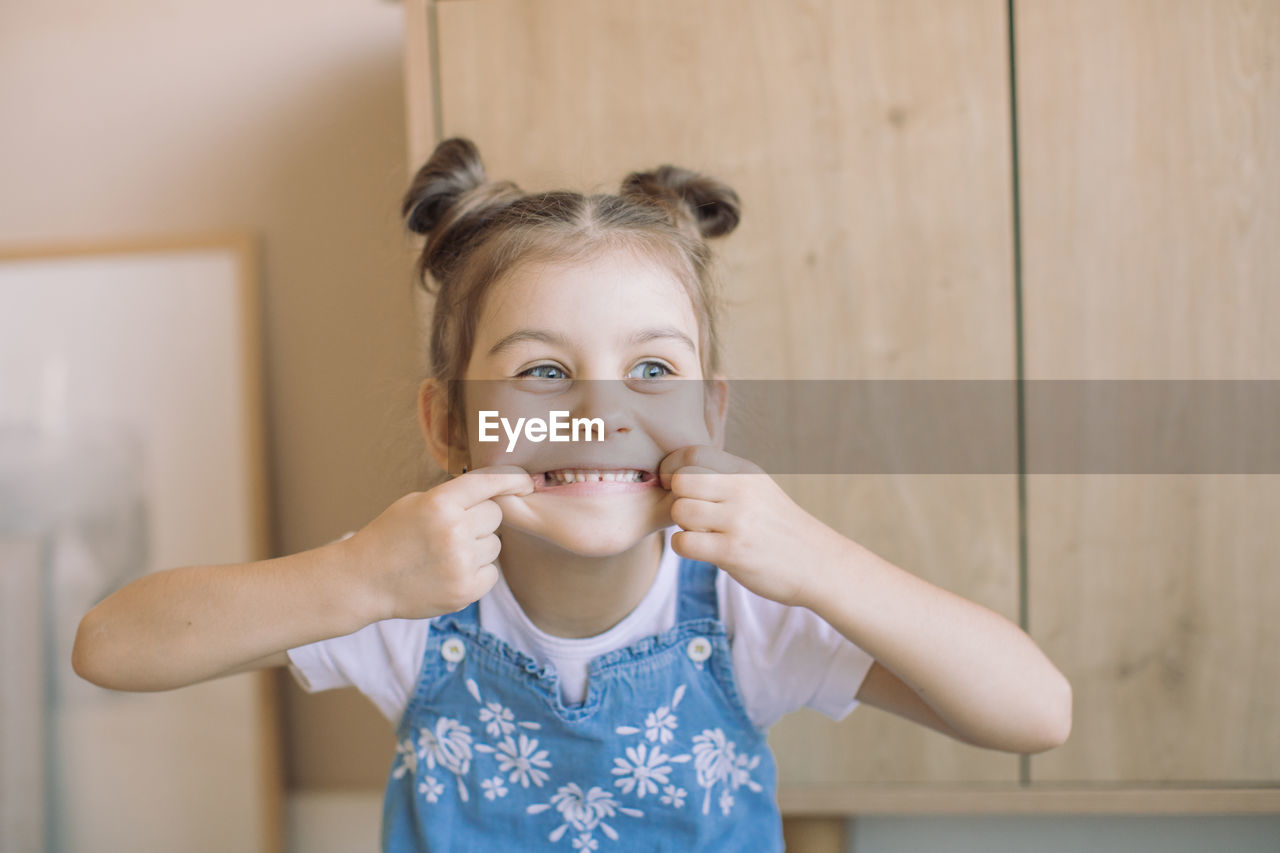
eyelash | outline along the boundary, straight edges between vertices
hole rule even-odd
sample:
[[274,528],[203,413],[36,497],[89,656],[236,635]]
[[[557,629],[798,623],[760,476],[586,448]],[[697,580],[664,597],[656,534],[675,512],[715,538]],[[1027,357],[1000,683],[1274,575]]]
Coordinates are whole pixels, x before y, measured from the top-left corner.
[[[539,364],[530,367],[518,373],[517,376],[550,381],[560,381],[568,378],[567,371],[561,366],[554,364]],[[632,373],[636,368],[651,365],[656,365],[664,371],[661,377],[632,377],[630,371],[626,378],[647,379],[661,378],[675,375],[675,370],[669,365],[664,362],[652,359],[648,359],[640,362],[632,369]],[[544,369],[552,369],[558,371],[563,375],[559,377],[551,377],[537,376],[534,372]]]
[[[663,378],[663,377],[675,375],[675,371],[668,365],[661,361],[649,359],[639,363],[631,370],[633,371],[639,367],[651,365],[655,365],[663,369],[663,373],[661,377],[651,377],[643,376],[634,378],[642,379]],[[629,373],[627,378],[633,378]]]
[[[550,381],[557,381],[561,379],[567,378],[567,371],[558,365],[552,364],[539,364],[526,369],[517,374],[516,376],[540,379],[550,379]],[[554,369],[560,371],[564,376],[556,378],[543,377],[534,375],[534,371],[543,369]]]

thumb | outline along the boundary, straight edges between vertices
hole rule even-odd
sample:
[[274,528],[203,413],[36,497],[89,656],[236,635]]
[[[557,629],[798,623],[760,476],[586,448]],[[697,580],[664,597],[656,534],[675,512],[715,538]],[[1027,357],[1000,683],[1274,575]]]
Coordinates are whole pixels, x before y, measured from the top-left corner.
[[502,524],[526,532],[533,532],[533,528],[536,523],[536,515],[524,500],[522,495],[503,494],[492,498],[502,512]]

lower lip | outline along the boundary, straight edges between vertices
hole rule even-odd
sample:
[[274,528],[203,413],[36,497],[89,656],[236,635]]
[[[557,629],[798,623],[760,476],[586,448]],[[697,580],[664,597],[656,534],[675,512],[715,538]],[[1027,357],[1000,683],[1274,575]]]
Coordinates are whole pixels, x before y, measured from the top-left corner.
[[659,487],[659,480],[654,474],[645,473],[642,480],[633,482],[623,481],[582,481],[557,485],[549,484],[543,474],[534,479],[535,493],[562,496],[587,496],[591,497],[632,494],[646,491]]

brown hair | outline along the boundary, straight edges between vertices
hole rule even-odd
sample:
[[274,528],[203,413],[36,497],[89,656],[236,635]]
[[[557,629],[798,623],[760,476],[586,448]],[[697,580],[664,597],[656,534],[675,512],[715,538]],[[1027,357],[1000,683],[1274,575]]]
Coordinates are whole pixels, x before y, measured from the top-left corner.
[[[488,290],[515,265],[530,261],[573,261],[610,249],[629,249],[666,264],[686,288],[698,320],[704,376],[710,377],[720,369],[716,321],[721,310],[706,239],[729,234],[740,221],[740,201],[732,188],[710,177],[669,165],[627,176],[617,194],[586,195],[565,190],[525,194],[511,181],[489,182],[474,143],[461,137],[442,141],[418,172],[404,198],[402,210],[408,229],[427,237],[418,262],[418,279],[426,291],[438,293],[430,328],[429,354],[431,375],[440,380],[461,379],[470,359],[479,313]],[[456,412],[460,400],[449,401]]]

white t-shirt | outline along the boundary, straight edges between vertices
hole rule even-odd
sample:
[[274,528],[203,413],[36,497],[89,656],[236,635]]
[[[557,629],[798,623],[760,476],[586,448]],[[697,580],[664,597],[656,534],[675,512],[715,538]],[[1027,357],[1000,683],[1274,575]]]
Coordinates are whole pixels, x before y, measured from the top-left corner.
[[[717,578],[717,599],[731,645],[735,680],[750,719],[760,728],[768,728],[788,713],[806,705],[836,720],[845,717],[858,703],[855,696],[874,660],[809,609],[785,606],[751,593],[722,571]],[[590,660],[675,626],[679,556],[671,547],[670,537],[679,527],[666,529],[660,565],[654,583],[635,609],[607,632],[585,639],[553,637],[537,628],[523,612],[503,577],[479,602],[480,626],[542,664],[554,666],[566,706],[583,702]],[[290,668],[303,688],[311,692],[353,685],[366,695],[393,724],[399,723],[418,680],[431,620],[392,619],[373,623],[356,632],[289,650]]]

